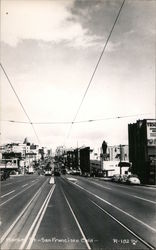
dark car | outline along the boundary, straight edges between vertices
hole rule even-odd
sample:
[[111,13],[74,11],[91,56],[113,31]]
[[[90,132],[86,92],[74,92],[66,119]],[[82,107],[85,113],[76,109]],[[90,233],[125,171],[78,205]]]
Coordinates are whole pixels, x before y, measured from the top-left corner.
[[114,182],[120,182],[121,178],[121,175],[120,174],[116,174],[112,176],[111,181]]
[[104,174],[102,170],[98,170],[96,176],[97,177],[104,177]]
[[62,169],[62,171],[61,171],[64,176],[66,173],[66,169]]
[[4,171],[0,171],[0,180],[3,181],[4,179]]
[[60,171],[56,170],[54,170],[54,176],[60,176]]
[[0,179],[1,181],[5,180],[10,177],[10,172],[2,170],[0,172]]
[[85,177],[90,177],[90,173],[86,172],[82,172],[82,176]]

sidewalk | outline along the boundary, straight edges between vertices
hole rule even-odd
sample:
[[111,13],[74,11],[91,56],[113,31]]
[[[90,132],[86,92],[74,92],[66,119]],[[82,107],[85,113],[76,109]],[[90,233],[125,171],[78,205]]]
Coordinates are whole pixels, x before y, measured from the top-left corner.
[[142,184],[139,186],[144,186],[149,187],[156,188],[156,185],[150,185]]
[[20,174],[16,175],[10,175],[10,178],[15,177],[24,176],[24,174]]
[[[97,177],[97,179],[104,181],[111,181],[111,178],[107,177],[100,177],[102,178]],[[148,187],[156,188],[156,185],[140,184],[139,186],[143,186]],[[123,184],[124,185],[123,183],[119,183],[119,184]]]

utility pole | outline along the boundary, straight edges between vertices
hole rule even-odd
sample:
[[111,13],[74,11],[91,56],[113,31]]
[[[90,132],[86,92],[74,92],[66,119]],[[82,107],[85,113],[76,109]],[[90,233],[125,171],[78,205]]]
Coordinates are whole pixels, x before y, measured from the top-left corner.
[[102,146],[100,149],[100,165],[102,171],[103,169],[103,159]]
[[120,176],[122,173],[121,160],[122,160],[121,157],[122,149],[122,145],[120,144],[119,148],[120,146]]

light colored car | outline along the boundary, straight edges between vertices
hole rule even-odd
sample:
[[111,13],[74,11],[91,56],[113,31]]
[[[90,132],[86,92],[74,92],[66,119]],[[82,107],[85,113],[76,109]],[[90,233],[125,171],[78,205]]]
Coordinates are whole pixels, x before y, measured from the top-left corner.
[[45,176],[51,176],[52,174],[51,170],[45,170]]
[[73,169],[71,173],[73,175],[81,175],[81,171],[78,169]]
[[140,185],[141,183],[137,175],[132,175],[128,176],[126,183],[127,182],[129,184],[131,184]]
[[67,174],[71,174],[73,172],[71,170],[67,169],[66,168],[66,172]]

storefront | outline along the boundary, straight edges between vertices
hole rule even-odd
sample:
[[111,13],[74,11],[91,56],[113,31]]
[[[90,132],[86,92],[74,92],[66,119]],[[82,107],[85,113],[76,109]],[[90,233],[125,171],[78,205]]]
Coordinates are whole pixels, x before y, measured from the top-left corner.
[[128,125],[129,145],[129,159],[131,163],[132,161],[132,171],[139,176],[142,182],[148,184],[156,184],[156,120],[154,119],[145,119],[143,120],[138,120],[136,123]]

